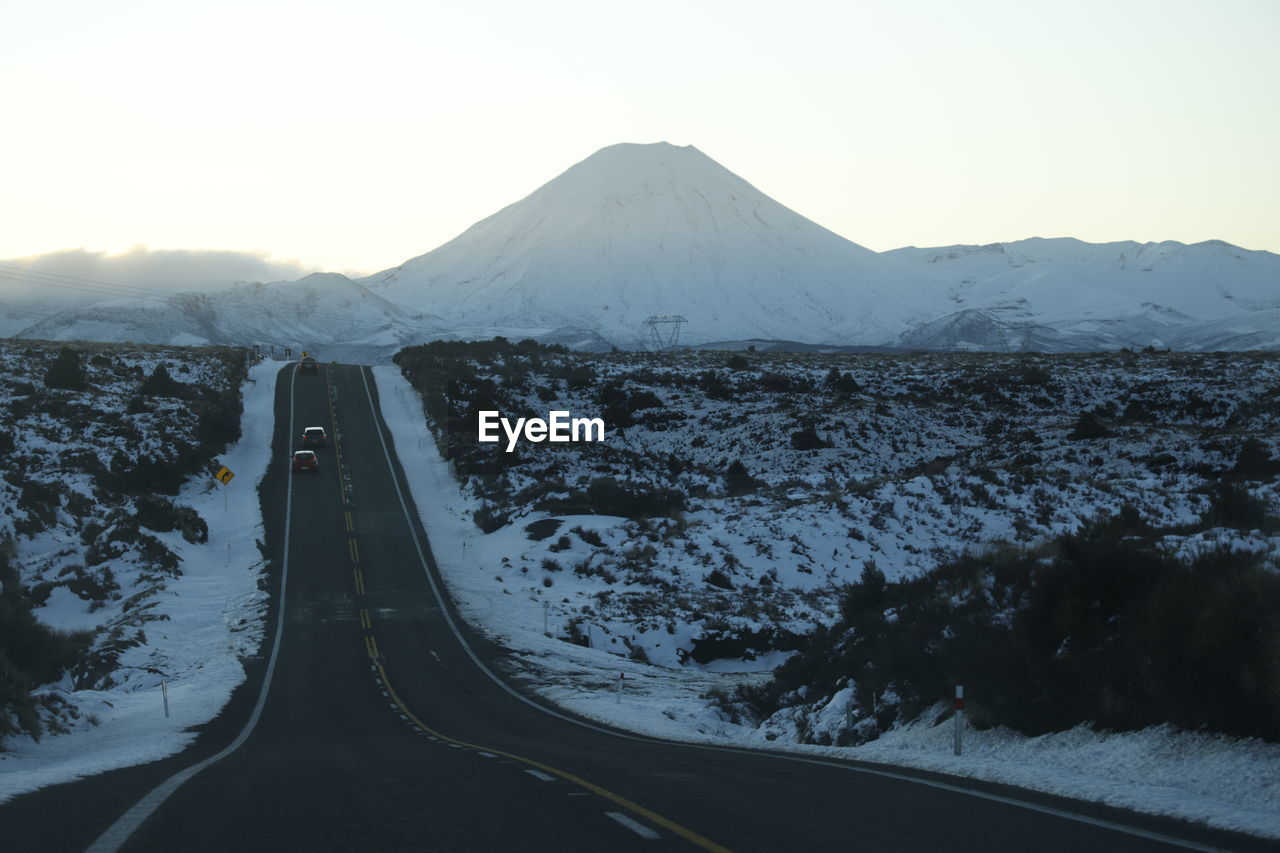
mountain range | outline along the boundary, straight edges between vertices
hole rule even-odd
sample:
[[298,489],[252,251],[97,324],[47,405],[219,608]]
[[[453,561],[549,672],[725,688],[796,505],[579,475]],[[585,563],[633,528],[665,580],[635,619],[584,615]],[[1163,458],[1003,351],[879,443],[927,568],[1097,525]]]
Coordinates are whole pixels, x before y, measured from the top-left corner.
[[485,218],[437,249],[361,280],[320,273],[292,282],[241,284],[213,290],[104,301],[63,310],[33,322],[8,321],[18,337],[176,343],[271,344],[308,347],[344,357],[383,357],[406,343],[441,337],[529,336],[585,349],[645,347],[650,315],[681,315],[684,344],[782,340],[802,345],[871,346],[918,349],[1074,351],[1148,347],[1200,350],[1280,348],[1280,254],[1242,249],[1220,241],[1092,244],[1067,238],[875,252],[851,242],[778,203],[695,148],[660,144],[618,144],[598,151],[522,199]]

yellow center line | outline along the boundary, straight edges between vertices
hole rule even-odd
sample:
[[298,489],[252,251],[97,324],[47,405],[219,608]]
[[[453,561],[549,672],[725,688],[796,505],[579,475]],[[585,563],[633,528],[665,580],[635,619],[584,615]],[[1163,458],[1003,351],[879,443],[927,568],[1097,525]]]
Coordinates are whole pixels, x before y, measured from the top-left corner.
[[361,627],[366,630],[372,628],[370,617],[367,609],[362,608],[359,612]]
[[346,528],[349,532],[354,530],[352,517],[350,511],[344,511],[345,522]]
[[[382,682],[394,703],[412,723],[427,733],[450,743],[499,755],[559,777],[608,800],[644,819],[667,830],[701,848],[716,853],[732,853],[729,849],[663,816],[606,789],[572,774],[541,762],[488,746],[483,746],[452,738],[428,726],[415,716],[399,697],[391,684],[381,663],[371,654]],[[373,637],[366,637],[366,645]],[[376,643],[372,647],[376,652]]]
[[365,636],[364,639],[368,656],[376,661],[376,655],[374,646],[372,644],[372,636]]
[[357,542],[354,538],[348,539],[350,553],[353,564],[359,564],[359,554]]
[[365,589],[363,575],[359,568],[354,569],[355,585],[357,594],[362,596],[365,592]]
[[[332,371],[326,365],[326,388],[327,400],[330,411],[331,427],[335,452],[335,464],[338,475],[337,485],[344,505],[348,505],[349,503],[343,481],[341,459],[342,461],[341,445],[336,424],[336,413],[333,396],[334,387],[332,377]],[[348,530],[352,530],[349,517],[348,520]]]

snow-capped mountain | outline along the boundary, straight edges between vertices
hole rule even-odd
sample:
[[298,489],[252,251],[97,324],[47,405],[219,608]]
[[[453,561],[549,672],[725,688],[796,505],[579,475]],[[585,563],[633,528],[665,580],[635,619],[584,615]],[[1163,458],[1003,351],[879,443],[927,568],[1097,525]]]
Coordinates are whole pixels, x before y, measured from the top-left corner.
[[651,314],[680,314],[688,319],[685,342],[779,338],[803,344],[886,345],[912,348],[1088,350],[1151,346],[1191,349],[1271,347],[1280,341],[1280,256],[1213,241],[1191,245],[1172,242],[1091,244],[1072,239],[1033,239],[1001,244],[870,252],[778,204],[695,148],[658,144],[608,146],[436,250],[364,280],[371,289],[391,300],[440,317],[466,337],[479,337],[487,330],[543,336],[551,330],[584,330],[625,348],[644,341],[643,320]]
[[1125,346],[1189,349],[1245,349],[1274,347],[1280,340],[1280,256],[1268,252],[1250,251],[1216,240],[1190,245],[1175,242],[1091,244],[1072,239],[1031,239],[1011,243],[926,249],[908,248],[885,253],[885,257],[910,262],[935,289],[937,307],[952,306],[898,339],[903,346],[924,348],[1078,350],[1114,349]]
[[785,348],[821,345],[922,349],[1082,351],[1122,348],[1265,349],[1280,347],[1280,254],[1242,249],[1220,241],[1092,244],[1067,238],[873,252],[829,231],[773,200],[695,148],[660,144],[618,144],[600,150],[520,200],[474,225],[435,250],[357,282],[337,274],[315,274],[299,280],[97,303],[40,320],[32,305],[19,305],[0,317],[0,332],[27,337],[165,343],[270,344],[323,347],[328,356],[382,361],[402,345],[435,338],[533,337],[578,349],[643,348],[649,342],[644,320],[655,313],[683,315],[682,344],[770,340]]
[[850,242],[776,202],[693,147],[623,144],[600,150],[524,198],[476,224],[436,250],[364,280],[373,291],[393,301],[438,316],[451,326],[520,328],[532,332],[569,327],[595,331],[619,346],[632,346],[645,335],[643,320],[654,314],[680,314],[688,319],[687,336],[698,341],[738,338],[791,339],[810,342],[887,340],[930,316],[926,291],[902,269],[906,266]]
[[182,345],[228,344],[291,347],[324,347],[324,356],[335,355],[334,344],[354,353],[366,350],[380,352],[438,335],[442,329],[436,320],[378,297],[362,285],[340,274],[314,273],[294,282],[240,284],[208,293],[184,292],[147,299],[113,299],[53,315],[22,330],[18,337],[57,340],[87,340]]

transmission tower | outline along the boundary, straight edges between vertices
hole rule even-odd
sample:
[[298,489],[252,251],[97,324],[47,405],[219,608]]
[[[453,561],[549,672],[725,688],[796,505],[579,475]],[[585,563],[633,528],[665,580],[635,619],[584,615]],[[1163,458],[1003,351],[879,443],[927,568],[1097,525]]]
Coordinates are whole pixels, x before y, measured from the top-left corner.
[[649,332],[651,345],[655,351],[663,351],[672,352],[677,348],[682,326],[687,325],[687,320],[683,315],[671,314],[655,314],[647,318],[643,323]]
[[1007,329],[1016,333],[1021,331],[1022,335],[1018,352],[1032,352],[1033,332],[1037,328],[1037,324],[1033,322],[1011,322],[1006,324]]

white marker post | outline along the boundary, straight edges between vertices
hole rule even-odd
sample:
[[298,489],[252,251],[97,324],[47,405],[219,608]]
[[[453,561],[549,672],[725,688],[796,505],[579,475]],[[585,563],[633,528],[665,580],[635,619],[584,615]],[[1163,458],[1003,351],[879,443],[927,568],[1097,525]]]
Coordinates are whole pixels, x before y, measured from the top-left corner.
[[625,679],[625,674],[620,672],[617,687],[616,703],[620,705]]
[[964,689],[963,685],[957,685],[955,689],[954,724],[954,755],[959,757],[962,753],[962,731],[964,711]]
[[170,717],[169,703],[168,696],[167,681],[162,681],[162,693],[165,719]]
[[549,627],[549,602],[544,599],[542,603],[544,612],[544,635],[550,636]]

